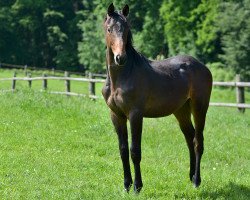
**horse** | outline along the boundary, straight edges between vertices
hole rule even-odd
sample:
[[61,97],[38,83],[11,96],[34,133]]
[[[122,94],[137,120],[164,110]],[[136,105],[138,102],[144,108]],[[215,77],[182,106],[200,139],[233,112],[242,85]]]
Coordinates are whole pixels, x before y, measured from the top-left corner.
[[[206,115],[208,109],[212,85],[212,75],[208,68],[193,57],[186,55],[181,55],[173,57],[160,61],[153,61],[148,59],[134,49],[132,41],[132,36],[128,20],[129,6],[125,5],[122,10],[116,12],[113,3],[108,6],[106,17],[103,24],[105,33],[106,47],[106,57],[107,77],[102,90],[102,94],[110,111],[112,122],[118,137],[120,156],[122,161],[124,174],[124,188],[128,192],[133,183],[131,173],[129,161],[129,149],[128,140],[127,121],[129,121],[131,130],[131,141],[130,152],[135,174],[134,181],[134,192],[139,193],[143,186],[140,166],[141,158],[141,145],[143,118],[154,118],[167,116],[173,114],[179,123],[180,128],[184,135],[189,150],[190,164],[189,176],[191,181],[196,188],[201,184],[200,169],[200,164],[204,148],[203,141],[203,133]],[[193,115],[194,127],[191,118],[191,113]]]

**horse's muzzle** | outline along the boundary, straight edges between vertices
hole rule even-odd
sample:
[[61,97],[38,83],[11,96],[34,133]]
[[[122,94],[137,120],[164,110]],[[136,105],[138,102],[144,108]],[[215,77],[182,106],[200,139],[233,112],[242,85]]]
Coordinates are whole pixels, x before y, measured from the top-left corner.
[[114,56],[114,60],[116,65],[123,66],[126,62],[127,57],[126,54],[122,55],[119,54]]

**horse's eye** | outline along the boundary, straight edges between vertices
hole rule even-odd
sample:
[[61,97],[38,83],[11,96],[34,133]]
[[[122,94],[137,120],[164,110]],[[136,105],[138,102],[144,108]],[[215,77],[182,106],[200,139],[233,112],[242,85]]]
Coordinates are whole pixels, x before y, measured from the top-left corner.
[[106,30],[110,33],[111,33],[111,29],[109,28]]

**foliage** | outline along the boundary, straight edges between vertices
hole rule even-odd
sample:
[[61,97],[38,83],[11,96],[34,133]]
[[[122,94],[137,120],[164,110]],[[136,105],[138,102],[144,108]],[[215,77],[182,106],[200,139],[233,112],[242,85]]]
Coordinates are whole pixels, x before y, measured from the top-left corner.
[[224,70],[224,65],[222,63],[218,62],[214,63],[208,63],[207,65],[209,68],[212,74],[214,82],[215,81],[234,81],[235,79],[235,74],[232,69]]
[[164,33],[168,43],[169,49],[169,55],[173,56],[177,54],[190,54],[200,59],[204,62],[209,62],[213,56],[215,49],[214,43],[215,43],[217,38],[216,31],[214,27],[219,0],[201,0],[203,1],[198,0],[192,1],[187,4],[186,1],[179,1],[167,0],[163,2],[161,9],[161,15],[164,20]]
[[160,13],[159,9],[161,5],[162,1],[149,1],[149,0],[144,2],[145,10],[146,11],[143,15],[144,17],[143,21],[142,30],[136,30],[136,28],[134,28],[136,33],[134,38],[135,38],[136,49],[137,48],[144,54],[148,57],[155,58],[160,55],[167,56],[167,47],[166,42],[164,36],[164,31],[162,28],[163,21],[161,17],[160,18]]
[[217,20],[219,4],[220,0],[202,0],[198,7],[193,10],[192,13],[191,20],[193,24],[197,24],[195,26],[194,32],[195,31],[197,36],[196,37],[195,45],[197,49],[197,57],[199,57],[202,61],[206,63],[209,62],[216,60],[218,52],[219,50],[220,52],[220,47],[218,44],[219,37],[217,33],[217,29],[215,25]]
[[[134,38],[134,47],[151,59],[165,58],[179,54],[189,54],[195,56],[204,63],[222,63],[222,70],[227,71],[229,67],[233,72],[242,74],[246,81],[250,79],[249,56],[250,31],[249,0],[195,0],[191,1],[179,0],[113,0],[116,9],[120,9],[127,3],[130,8],[129,20]],[[103,73],[105,69],[105,45],[103,27],[103,20],[106,14],[106,9],[111,2],[107,0],[75,0],[69,1],[37,0],[34,4],[34,0],[1,0],[0,5],[0,62],[33,65],[40,67],[53,67],[59,69],[82,71],[88,70]]]
[[0,18],[1,22],[0,31],[0,58],[1,62],[25,64],[41,67],[53,67],[58,66],[62,69],[81,70],[78,66],[77,49],[77,43],[80,38],[79,34],[80,32],[77,27],[75,19],[77,19],[77,9],[78,1],[63,1],[65,2],[46,0],[40,0],[35,2],[31,0],[23,1],[20,0],[16,1],[11,1],[8,3],[3,3],[0,9]]
[[238,1],[226,2],[222,3],[220,8],[221,10],[219,17],[218,23],[218,27],[220,27],[221,40],[223,53],[220,55],[221,59],[225,62],[226,69],[230,68],[236,73],[242,74],[246,80],[250,80],[250,20],[250,0],[245,0],[243,1]]
[[[165,0],[162,5],[161,10],[161,15],[164,21],[164,33],[168,43],[169,51],[169,55],[172,56],[177,54],[178,53],[185,53],[190,52],[194,47],[194,43],[189,41],[194,41],[194,36],[193,32],[188,30],[192,30],[191,23],[190,24],[189,19],[191,16],[191,11],[198,6],[199,1],[198,0],[192,1],[186,5],[185,0],[177,1],[169,0]],[[195,51],[190,54],[195,54]]]
[[80,28],[82,32],[82,41],[78,43],[78,52],[79,62],[84,65],[86,69],[96,72],[103,72],[105,65],[105,46],[104,35],[102,25],[105,12],[104,7],[105,9],[105,7],[98,4],[98,1],[85,1],[85,5],[87,9],[80,12],[84,19],[77,24]]

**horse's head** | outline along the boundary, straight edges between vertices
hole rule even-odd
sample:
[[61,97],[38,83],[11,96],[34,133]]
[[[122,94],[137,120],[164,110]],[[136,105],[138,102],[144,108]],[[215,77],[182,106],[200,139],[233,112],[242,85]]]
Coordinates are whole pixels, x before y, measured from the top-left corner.
[[108,7],[107,15],[105,19],[104,28],[105,29],[106,43],[108,50],[114,55],[109,59],[113,59],[113,62],[117,65],[121,66],[125,64],[126,60],[126,52],[127,38],[129,31],[129,26],[126,17],[127,17],[129,12],[129,8],[127,4],[121,11],[115,11],[115,9],[113,3]]

